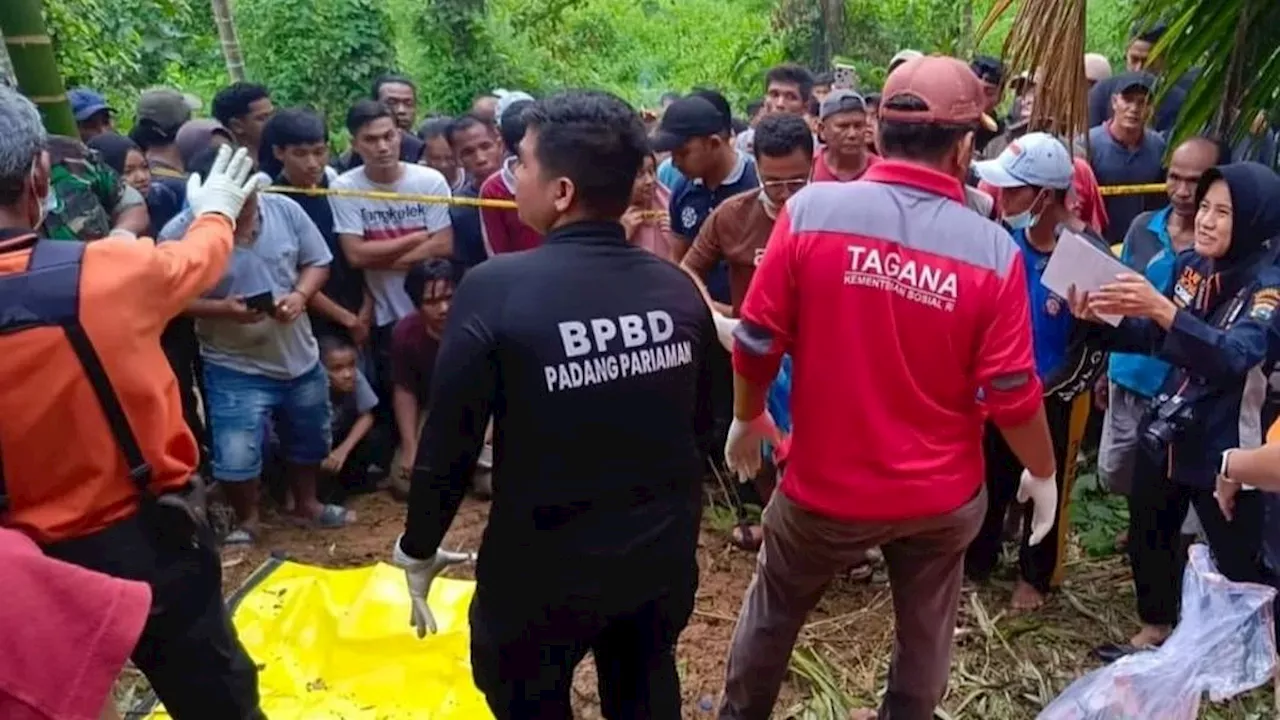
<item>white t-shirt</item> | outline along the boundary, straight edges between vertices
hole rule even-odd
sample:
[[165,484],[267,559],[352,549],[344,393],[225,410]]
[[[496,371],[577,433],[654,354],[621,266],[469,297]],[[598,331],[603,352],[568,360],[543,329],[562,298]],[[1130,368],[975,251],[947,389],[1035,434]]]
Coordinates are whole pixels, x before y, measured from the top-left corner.
[[[391,241],[423,230],[433,233],[450,227],[449,205],[439,204],[331,196],[335,233],[359,236],[366,242]],[[449,184],[439,171],[423,166],[401,162],[404,173],[398,182],[388,185],[376,183],[368,178],[363,166],[347,171],[331,183],[331,188],[451,197]],[[406,272],[397,270],[364,269],[364,277],[375,304],[375,324],[380,327],[391,324],[416,311],[403,287]]]

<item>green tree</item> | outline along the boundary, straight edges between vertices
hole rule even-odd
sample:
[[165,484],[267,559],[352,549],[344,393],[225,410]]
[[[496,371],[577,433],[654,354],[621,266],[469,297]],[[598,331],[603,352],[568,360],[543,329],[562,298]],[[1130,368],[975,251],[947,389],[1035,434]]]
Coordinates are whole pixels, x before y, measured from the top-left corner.
[[306,105],[324,113],[331,127],[341,127],[347,109],[355,99],[369,94],[372,80],[379,74],[395,69],[397,65],[391,18],[384,3],[373,0],[242,0],[236,6],[236,16],[249,78],[267,85],[278,105]]

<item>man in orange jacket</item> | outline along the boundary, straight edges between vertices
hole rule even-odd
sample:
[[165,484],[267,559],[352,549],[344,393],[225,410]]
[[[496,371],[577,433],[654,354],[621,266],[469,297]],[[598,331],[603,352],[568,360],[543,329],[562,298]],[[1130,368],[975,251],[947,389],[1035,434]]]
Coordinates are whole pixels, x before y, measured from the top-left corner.
[[49,556],[116,577],[147,582],[152,592],[151,611],[133,656],[173,718],[259,718],[256,668],[236,637],[221,599],[221,566],[199,497],[196,443],[184,420],[177,384],[160,347],[160,334],[167,322],[218,281],[230,257],[235,219],[256,182],[247,152],[224,150],[205,182],[193,176],[188,187],[188,200],[197,217],[184,241],[157,246],[149,239],[108,238],[92,244],[51,242],[36,235],[48,205],[49,173],[46,135],[35,106],[12,89],[0,88],[0,375],[10,379],[0,390],[0,522],[33,538]]

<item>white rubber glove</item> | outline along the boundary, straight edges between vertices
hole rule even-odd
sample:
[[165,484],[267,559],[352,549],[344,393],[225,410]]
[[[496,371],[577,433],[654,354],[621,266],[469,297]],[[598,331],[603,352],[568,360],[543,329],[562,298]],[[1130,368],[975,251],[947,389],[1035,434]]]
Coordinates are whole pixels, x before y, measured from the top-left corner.
[[414,626],[419,639],[424,638],[428,633],[435,634],[438,628],[427,601],[430,588],[433,581],[447,566],[475,560],[475,553],[458,553],[438,549],[432,559],[416,559],[405,554],[401,548],[402,535],[397,538],[394,546],[392,564],[404,570],[411,604],[410,624]]
[[187,198],[193,214],[197,216],[209,213],[216,213],[227,217],[234,225],[248,197],[260,188],[260,179],[254,174],[253,162],[245,148],[237,148],[233,154],[230,146],[225,145],[220,148],[208,177],[203,179],[195,172],[190,176],[187,187]]
[[1058,493],[1056,485],[1056,473],[1046,478],[1037,478],[1024,468],[1016,498],[1019,503],[1025,503],[1030,499],[1033,504],[1033,510],[1029,546],[1037,545],[1046,536],[1053,526],[1058,506]]
[[712,311],[713,318],[718,338],[721,344],[726,351],[732,352],[734,340],[733,333],[741,321],[738,319],[727,317],[717,312]]
[[767,410],[752,420],[744,421],[735,417],[728,431],[725,449],[725,461],[728,468],[738,474],[740,480],[745,481],[755,477],[759,473],[763,459],[763,442],[768,441],[776,447],[781,441],[781,434]]

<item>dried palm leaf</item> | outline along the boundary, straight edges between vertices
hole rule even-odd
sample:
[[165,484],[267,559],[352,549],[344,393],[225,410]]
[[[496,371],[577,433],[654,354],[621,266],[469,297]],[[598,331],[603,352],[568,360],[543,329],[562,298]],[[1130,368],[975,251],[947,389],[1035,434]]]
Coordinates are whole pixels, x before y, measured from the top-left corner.
[[[1086,29],[1086,0],[1021,0],[1001,54],[1006,67],[1006,81],[1024,71],[1036,79],[1036,94],[1029,127],[1047,130],[1070,139],[1087,134],[1087,84],[1083,63]],[[1015,0],[997,0],[977,31],[980,40],[1014,4]]]

